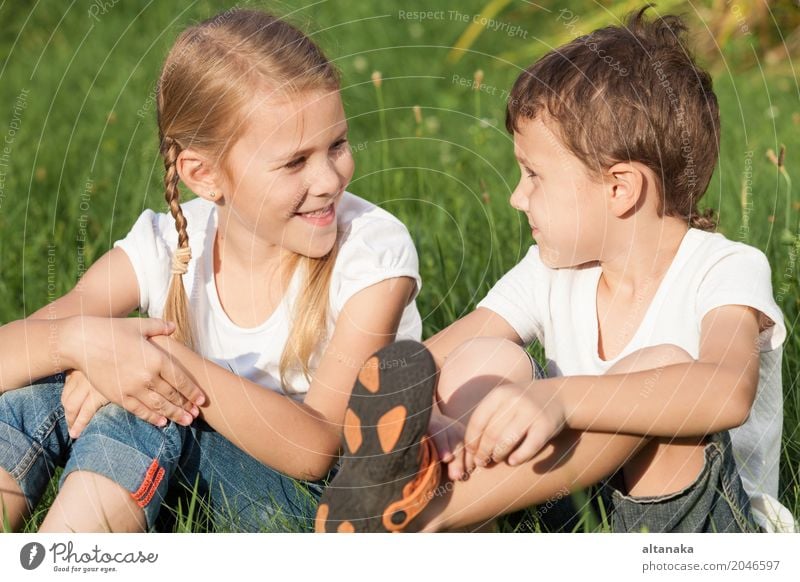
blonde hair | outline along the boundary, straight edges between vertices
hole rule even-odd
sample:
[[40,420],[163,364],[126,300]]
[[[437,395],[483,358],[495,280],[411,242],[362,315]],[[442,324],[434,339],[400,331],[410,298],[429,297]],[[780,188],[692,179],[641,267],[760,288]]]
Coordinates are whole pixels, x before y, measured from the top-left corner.
[[[339,90],[338,72],[315,43],[295,27],[268,13],[251,10],[233,9],[183,30],[165,60],[157,86],[157,109],[160,149],[165,168],[165,197],[178,232],[178,245],[173,258],[173,272],[163,317],[176,323],[175,338],[194,349],[194,335],[183,278],[191,255],[186,227],[187,223],[180,206],[176,160],[182,150],[190,148],[207,154],[222,168],[228,153],[243,131],[242,112],[264,84],[291,95],[310,90]],[[314,258],[292,253],[281,272],[290,280],[298,268],[306,278],[294,306],[291,328],[279,365],[282,386],[285,392],[290,392],[285,380],[289,369],[298,369],[310,379],[309,362],[320,339],[319,332],[327,329],[328,291],[339,242],[338,238],[332,250],[324,257]]]

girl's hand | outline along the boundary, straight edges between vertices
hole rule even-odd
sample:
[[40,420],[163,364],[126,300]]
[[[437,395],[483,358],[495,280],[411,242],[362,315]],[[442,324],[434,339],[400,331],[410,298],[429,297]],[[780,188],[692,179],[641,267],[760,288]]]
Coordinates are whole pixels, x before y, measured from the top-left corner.
[[64,346],[70,365],[64,367],[81,370],[91,385],[106,399],[124,408],[136,416],[156,426],[165,426],[168,419],[187,427],[199,413],[198,407],[206,400],[200,389],[166,353],[148,341],[151,336],[171,334],[176,326],[171,322],[147,318],[113,318],[78,316],[70,318]]
[[469,475],[466,471],[464,442],[465,428],[461,422],[434,411],[430,419],[428,431],[435,443],[441,462],[447,464],[448,477],[453,481],[466,480]]
[[467,470],[471,472],[475,465],[485,467],[491,463],[506,460],[509,465],[518,465],[531,459],[554,437],[565,427],[566,421],[564,408],[560,400],[544,387],[545,381],[540,380],[529,386],[517,384],[507,384],[496,387],[478,405],[471,417],[466,430],[465,440],[467,451]]
[[76,440],[96,412],[103,406],[109,403],[109,400],[93,387],[83,373],[77,370],[70,370],[66,375],[65,383],[61,399],[64,409],[70,437]]

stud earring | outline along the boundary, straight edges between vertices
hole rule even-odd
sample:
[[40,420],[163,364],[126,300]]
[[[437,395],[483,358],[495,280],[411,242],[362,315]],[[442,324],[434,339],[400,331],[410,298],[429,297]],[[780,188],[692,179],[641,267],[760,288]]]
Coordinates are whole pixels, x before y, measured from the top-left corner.
[[215,198],[216,197],[216,193],[214,192],[209,192],[209,194],[208,194],[211,198]]

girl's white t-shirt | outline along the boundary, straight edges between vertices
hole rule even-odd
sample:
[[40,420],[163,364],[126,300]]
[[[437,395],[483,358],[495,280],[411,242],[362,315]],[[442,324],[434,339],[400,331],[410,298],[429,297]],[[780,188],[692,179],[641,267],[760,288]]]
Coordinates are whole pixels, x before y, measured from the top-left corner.
[[[262,386],[283,394],[278,366],[289,332],[293,306],[304,277],[297,269],[282,300],[266,321],[255,327],[245,329],[232,322],[221,306],[213,273],[213,248],[218,222],[216,203],[197,198],[181,205],[187,222],[187,232],[192,253],[187,272],[183,277],[196,336],[196,350],[204,357]],[[349,299],[361,290],[389,278],[410,277],[416,281],[416,291],[403,311],[396,338],[420,340],[422,331],[421,320],[415,301],[421,287],[416,248],[405,225],[387,211],[346,191],[337,208],[337,220],[342,236],[329,291],[328,329],[319,331],[321,340],[310,362],[311,371],[315,370],[332,334],[336,319]],[[172,256],[177,246],[177,232],[172,215],[145,210],[125,238],[113,243],[125,251],[135,271],[139,287],[139,310],[151,317],[162,317],[171,278]],[[301,400],[309,389],[309,381],[297,370],[289,375],[290,395]]]
[[760,377],[756,398],[749,418],[742,426],[730,431],[735,457],[743,483],[757,513],[768,514],[768,520],[789,521],[782,527],[770,522],[767,529],[785,529],[791,527],[791,515],[776,502],[783,413],[781,374],[782,345],[787,334],[782,313],[773,297],[770,266],[764,253],[752,246],[729,240],[721,234],[690,227],[633,336],[619,355],[610,360],[602,360],[598,354],[597,289],[602,270],[597,262],[574,268],[552,269],[540,260],[538,246],[532,245],[523,259],[498,281],[478,306],[489,309],[503,317],[527,345],[537,339],[544,346],[548,376],[602,375],[625,356],[644,347],[667,343],[680,346],[695,359],[699,357],[701,322],[706,313],[717,307],[730,304],[751,306],[767,316],[772,324],[759,335]]

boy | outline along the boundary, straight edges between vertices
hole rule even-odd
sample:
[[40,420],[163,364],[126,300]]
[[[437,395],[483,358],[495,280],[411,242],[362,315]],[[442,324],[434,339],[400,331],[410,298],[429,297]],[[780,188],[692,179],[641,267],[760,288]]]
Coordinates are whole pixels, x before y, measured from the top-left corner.
[[[517,78],[507,106],[507,124],[523,174],[510,203],[526,215],[537,243],[472,312],[425,343],[399,342],[377,353],[366,363],[355,386],[345,422],[345,454],[341,470],[323,497],[317,516],[317,531],[388,531],[453,529],[486,522],[501,514],[545,502],[599,482],[614,531],[755,531],[754,514],[763,529],[792,528],[777,500],[777,463],[780,441],[780,347],[786,335],[782,315],[772,296],[770,266],[761,251],[713,233],[713,216],[696,210],[713,172],[719,149],[719,111],[709,75],[695,64],[684,45],[685,25],[674,15],[648,21],[642,9],[621,26],[605,27],[549,53]],[[549,378],[542,378],[523,347],[536,339],[544,343]],[[742,426],[732,448],[729,430]],[[739,471],[748,478],[749,490],[744,489]],[[625,69],[609,67],[607,57]]]

